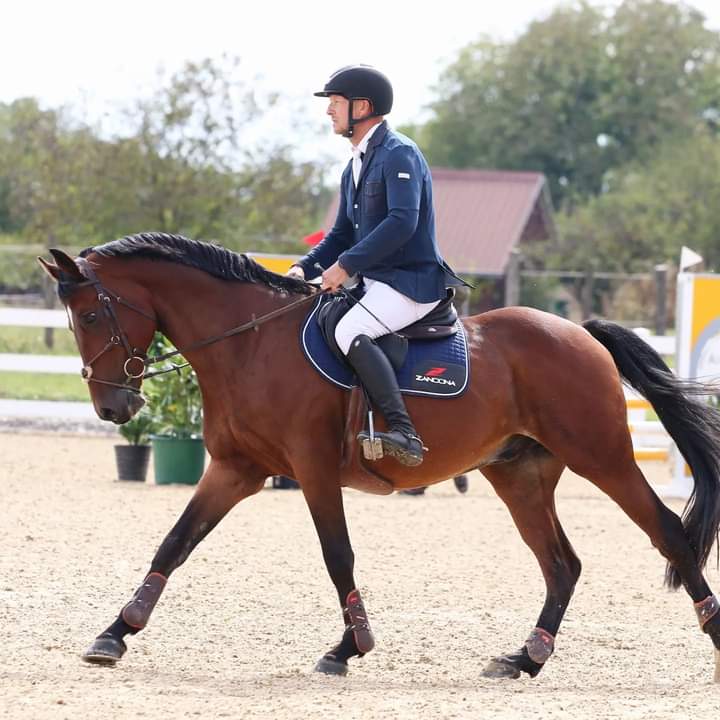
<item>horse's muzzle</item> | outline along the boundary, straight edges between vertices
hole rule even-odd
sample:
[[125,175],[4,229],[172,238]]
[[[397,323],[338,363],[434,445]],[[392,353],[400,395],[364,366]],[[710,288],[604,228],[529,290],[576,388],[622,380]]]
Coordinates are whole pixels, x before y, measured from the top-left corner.
[[103,404],[98,411],[98,415],[101,420],[112,422],[119,425],[127,422],[133,418],[145,404],[145,400],[139,393],[128,390],[121,390],[113,398],[114,402]]

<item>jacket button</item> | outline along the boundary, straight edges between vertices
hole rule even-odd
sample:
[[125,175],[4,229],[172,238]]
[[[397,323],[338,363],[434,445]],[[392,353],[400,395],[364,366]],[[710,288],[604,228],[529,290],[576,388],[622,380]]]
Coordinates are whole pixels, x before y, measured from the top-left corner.
[[352,206],[356,209],[360,206],[357,203]]
[[355,229],[359,229],[359,224],[356,223],[355,225]]

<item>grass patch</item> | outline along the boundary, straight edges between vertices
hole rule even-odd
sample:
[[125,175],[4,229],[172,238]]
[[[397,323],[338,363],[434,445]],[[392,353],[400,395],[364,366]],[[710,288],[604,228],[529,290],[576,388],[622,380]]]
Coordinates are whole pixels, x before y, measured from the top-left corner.
[[44,340],[44,328],[33,327],[0,326],[0,353],[23,353],[41,355],[79,355],[73,334],[67,328],[53,328],[54,346],[51,350],[46,346]]
[[50,374],[15,372],[0,372],[0,398],[30,400],[81,401],[89,401],[89,391],[78,375]]

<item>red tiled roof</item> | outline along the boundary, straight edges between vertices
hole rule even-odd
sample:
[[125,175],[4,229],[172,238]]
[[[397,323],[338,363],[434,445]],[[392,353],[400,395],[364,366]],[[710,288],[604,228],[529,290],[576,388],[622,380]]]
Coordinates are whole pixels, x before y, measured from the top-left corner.
[[[542,173],[528,172],[479,170],[458,170],[432,167],[434,200],[436,219],[436,235],[442,255],[456,272],[484,276],[503,276],[511,252],[521,241],[548,237],[554,233],[550,203]],[[337,196],[327,212],[324,226],[327,231],[334,221],[337,211]]]

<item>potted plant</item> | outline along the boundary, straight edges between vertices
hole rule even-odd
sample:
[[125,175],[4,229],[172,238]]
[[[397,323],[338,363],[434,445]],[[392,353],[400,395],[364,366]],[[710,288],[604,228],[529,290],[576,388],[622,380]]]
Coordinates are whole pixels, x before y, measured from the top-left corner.
[[[186,484],[197,484],[204,470],[205,450],[202,437],[202,397],[195,372],[189,366],[179,367],[186,362],[179,356],[174,359],[171,371],[148,380],[144,387],[152,420],[153,432],[150,436],[153,450],[155,481],[159,484],[181,483]],[[157,335],[151,347],[151,354],[162,354],[175,349],[164,336]]]
[[119,434],[126,440],[127,444],[114,446],[118,479],[124,481],[134,481],[145,482],[148,464],[151,447],[150,443],[150,434],[153,429],[153,419],[147,410],[143,409],[130,421],[118,427]]

